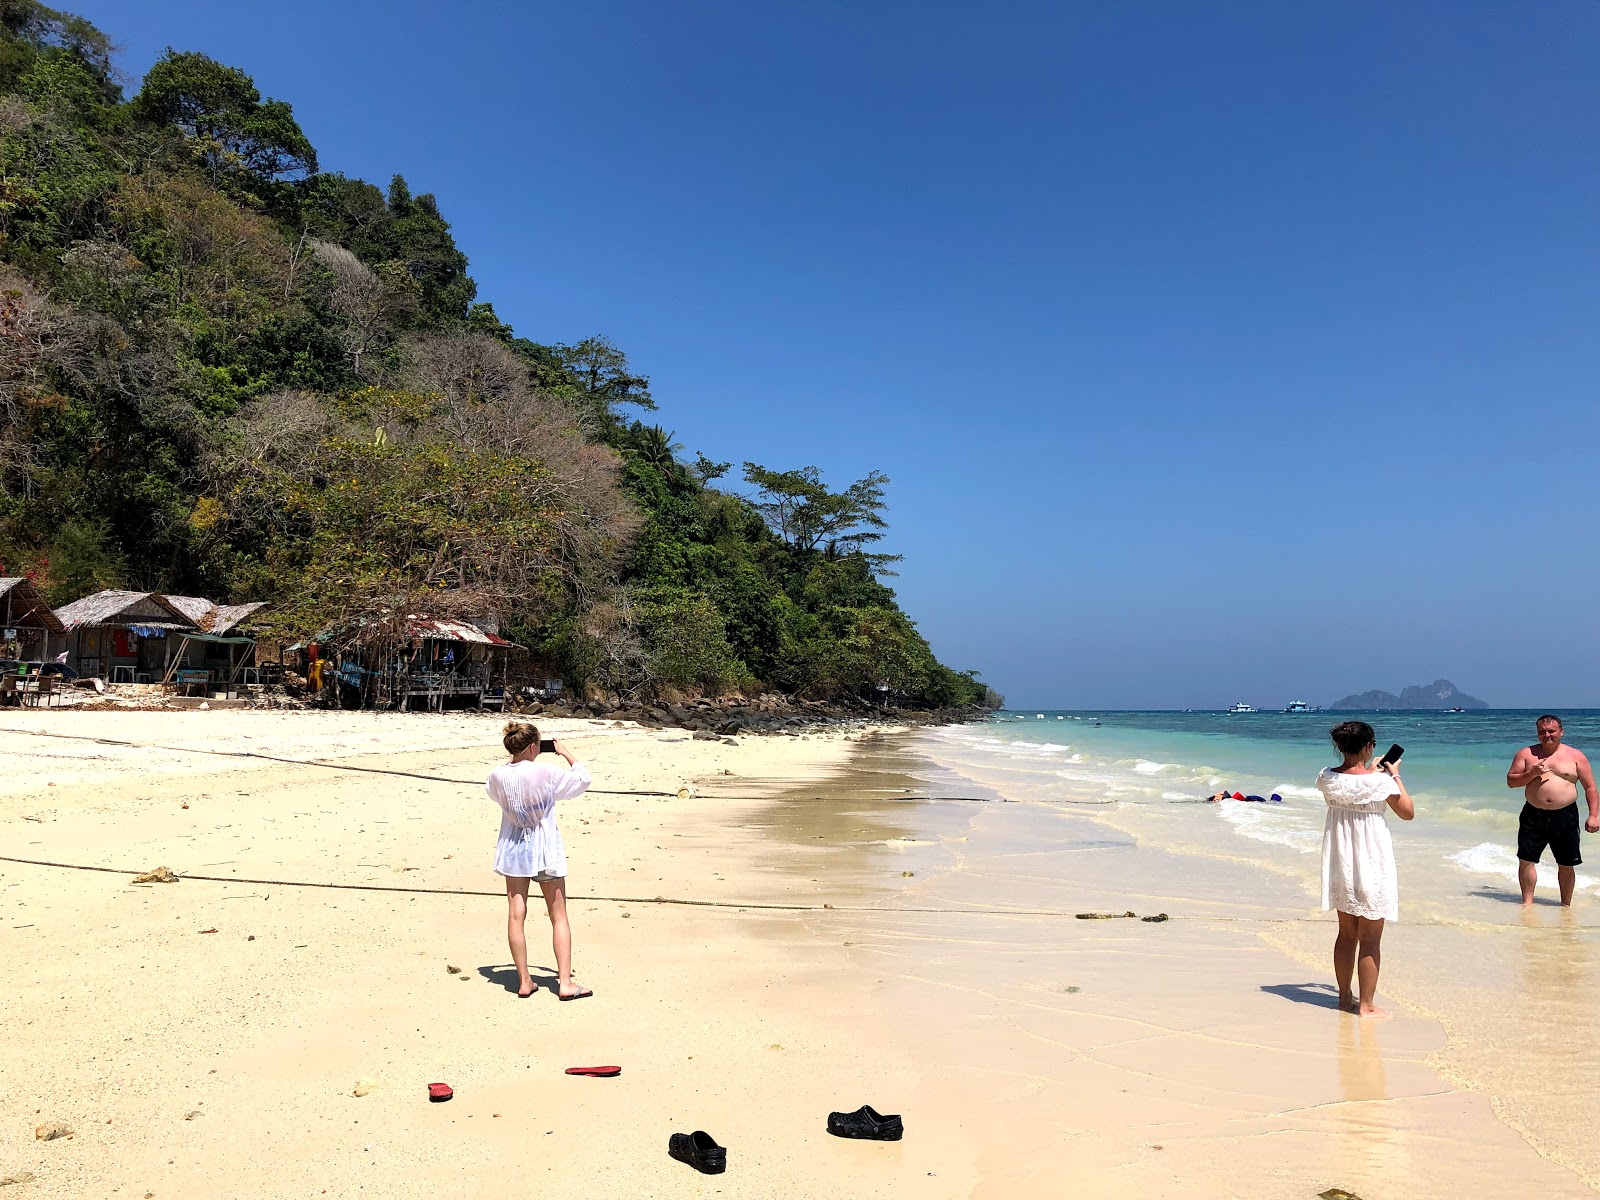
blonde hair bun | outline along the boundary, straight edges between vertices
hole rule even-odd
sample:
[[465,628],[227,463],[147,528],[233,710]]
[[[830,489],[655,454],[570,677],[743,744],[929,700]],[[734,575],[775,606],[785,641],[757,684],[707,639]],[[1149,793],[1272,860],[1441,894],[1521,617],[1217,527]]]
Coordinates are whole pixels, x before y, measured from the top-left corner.
[[525,722],[511,721],[506,724],[503,731],[503,744],[507,752],[514,757],[524,752],[527,748],[540,740],[540,732],[536,726]]

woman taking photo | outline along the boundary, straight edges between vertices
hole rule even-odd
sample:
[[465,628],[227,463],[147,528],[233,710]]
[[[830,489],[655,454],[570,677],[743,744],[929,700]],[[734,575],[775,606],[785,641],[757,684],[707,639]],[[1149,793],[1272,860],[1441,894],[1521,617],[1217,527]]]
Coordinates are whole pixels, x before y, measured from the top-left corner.
[[[1385,922],[1398,919],[1398,888],[1392,843],[1385,817],[1386,808],[1407,822],[1415,816],[1414,804],[1399,777],[1397,764],[1384,761],[1371,765],[1376,739],[1373,727],[1362,721],[1347,721],[1331,729],[1331,739],[1343,758],[1341,766],[1322,769],[1315,783],[1328,805],[1322,848],[1323,908],[1338,910],[1338,933],[1333,954],[1340,1008],[1364,1016],[1388,1016],[1374,1004],[1381,959],[1380,945]],[[1354,979],[1360,995],[1351,988]]]
[[551,920],[553,949],[558,976],[557,995],[563,1002],[588,997],[593,991],[575,984],[571,977],[571,938],[566,907],[567,866],[562,839],[554,817],[554,803],[581,795],[591,783],[589,772],[559,740],[545,746],[566,760],[566,768],[535,760],[542,751],[539,730],[529,723],[511,722],[505,725],[503,743],[512,760],[492,771],[484,787],[503,813],[493,870],[505,878],[508,901],[508,942],[519,980],[518,996],[526,999],[538,989],[529,974],[525,927],[530,882],[538,882]]

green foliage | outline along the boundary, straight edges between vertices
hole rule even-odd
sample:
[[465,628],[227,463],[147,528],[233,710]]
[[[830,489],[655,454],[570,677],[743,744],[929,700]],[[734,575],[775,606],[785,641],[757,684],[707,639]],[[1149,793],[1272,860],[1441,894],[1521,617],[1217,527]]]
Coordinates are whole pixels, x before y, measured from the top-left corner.
[[877,471],[835,492],[814,466],[783,472],[745,463],[751,497],[718,487],[731,464],[687,453],[667,426],[632,420],[630,410],[655,410],[649,380],[603,335],[568,344],[521,338],[478,293],[436,200],[394,175],[386,188],[324,171],[288,103],[263,98],[248,74],[198,53],[167,50],[129,103],[113,80],[108,39],[87,22],[30,0],[0,0],[0,546],[8,564],[34,571],[55,603],[115,585],[267,601],[278,632],[297,637],[383,610],[500,617],[506,630],[572,683],[639,695],[768,687],[878,702],[960,705],[983,699],[982,685],[939,664],[882,580],[893,557],[871,552],[885,531],[885,477]]
[[291,106],[279,100],[263,100],[251,77],[240,69],[224,66],[202,53],[173,51],[170,47],[150,70],[134,103],[136,114],[155,125],[175,125],[188,139],[192,151],[215,179],[241,173],[262,184],[317,173],[316,153],[293,117]]
[[652,676],[659,682],[682,688],[697,686],[714,694],[750,680],[750,674],[729,643],[725,618],[705,595],[665,589],[652,593],[641,606],[641,618]]
[[125,579],[126,563],[115,544],[112,532],[105,522],[69,520],[56,530],[46,555],[38,560],[46,600],[53,605],[59,606],[101,589],[120,587]]

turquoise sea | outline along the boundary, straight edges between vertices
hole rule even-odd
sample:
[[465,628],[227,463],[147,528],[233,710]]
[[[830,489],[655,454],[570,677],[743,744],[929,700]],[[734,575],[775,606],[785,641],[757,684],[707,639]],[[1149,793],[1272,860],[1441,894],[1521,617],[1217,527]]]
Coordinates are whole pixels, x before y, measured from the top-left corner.
[[[1533,741],[1537,711],[1495,710],[1458,713],[1403,711],[1368,714],[1267,712],[1235,715],[1215,712],[1031,710],[1001,712],[982,723],[936,730],[925,744],[943,764],[1012,797],[1041,803],[1101,806],[1104,818],[1163,848],[1249,859],[1268,869],[1300,876],[1309,888],[1316,882],[1325,806],[1313,785],[1319,768],[1339,761],[1326,735],[1335,723],[1355,716],[1374,725],[1380,752],[1393,741],[1405,746],[1402,775],[1418,806],[1418,820],[1407,824],[1392,818],[1403,891],[1436,918],[1464,915],[1453,901],[1480,902],[1514,886],[1516,818],[1523,796],[1505,786],[1504,775],[1517,749]],[[1600,710],[1563,712],[1569,745],[1600,753]],[[1283,803],[1204,802],[1222,787],[1247,794],[1281,794]],[[1594,869],[1580,868],[1580,890],[1600,887],[1599,836],[1583,840]],[[1543,873],[1553,886],[1553,866],[1547,855]]]

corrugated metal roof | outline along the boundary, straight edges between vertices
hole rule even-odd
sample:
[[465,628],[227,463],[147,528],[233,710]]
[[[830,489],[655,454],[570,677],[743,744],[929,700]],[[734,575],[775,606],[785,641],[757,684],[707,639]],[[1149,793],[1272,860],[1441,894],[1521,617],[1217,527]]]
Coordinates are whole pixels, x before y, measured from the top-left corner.
[[450,640],[512,648],[515,644],[494,634],[488,633],[469,623],[428,617],[413,614],[406,617],[408,633],[423,639]]

